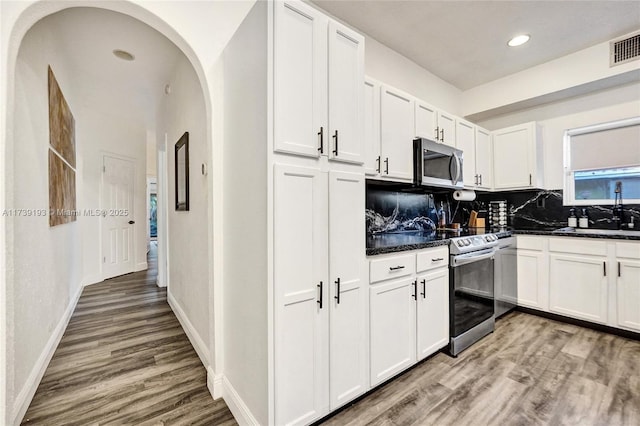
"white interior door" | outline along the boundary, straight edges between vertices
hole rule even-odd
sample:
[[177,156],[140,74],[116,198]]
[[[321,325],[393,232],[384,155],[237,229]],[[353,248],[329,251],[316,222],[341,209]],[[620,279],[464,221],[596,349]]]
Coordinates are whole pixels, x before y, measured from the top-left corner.
[[133,248],[134,232],[134,221],[133,202],[135,167],[132,161],[107,156],[103,156],[102,201],[102,242],[103,278],[105,279],[134,271],[134,252]]

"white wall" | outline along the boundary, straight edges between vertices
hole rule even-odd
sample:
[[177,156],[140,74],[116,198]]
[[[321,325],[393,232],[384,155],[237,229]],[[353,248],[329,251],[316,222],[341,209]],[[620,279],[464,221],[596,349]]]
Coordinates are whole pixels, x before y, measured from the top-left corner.
[[[201,86],[191,64],[183,57],[180,61],[170,82],[171,88],[170,95],[165,96],[158,125],[159,143],[163,143],[166,132],[168,141],[167,150],[169,253],[169,268],[168,297],[204,364],[208,366],[210,362],[209,343],[209,262],[208,237],[210,224],[208,220],[209,197],[207,177],[201,174],[201,164],[208,161],[210,154],[210,146],[207,140],[206,110]],[[174,144],[178,141],[185,131],[189,131],[189,197],[190,211],[175,211],[175,195]]]
[[544,186],[548,189],[561,189],[563,185],[563,136],[565,130],[578,127],[617,120],[640,115],[640,83],[635,83],[618,87],[533,108],[483,121],[478,124],[488,129],[493,130],[530,121],[537,121],[543,126],[542,135],[544,151]]
[[[19,422],[33,394],[50,356],[68,320],[69,308],[73,307],[81,289],[82,259],[80,223],[74,222],[50,228],[47,215],[38,217],[18,217],[7,220],[7,224],[12,233],[14,243],[11,247],[13,262],[7,269],[14,272],[8,281],[9,311],[8,326],[11,333],[7,343],[8,361],[8,391],[9,423]],[[47,65],[50,64],[73,113],[77,117],[77,101],[71,89],[75,77],[66,67],[61,51],[50,29],[40,26],[25,37],[18,60],[16,72],[16,102],[12,159],[15,184],[7,201],[8,208],[40,209],[49,210],[48,156],[49,136]],[[78,153],[77,164],[82,165],[82,156]],[[76,143],[81,145],[82,139],[77,136]]]
[[461,106],[462,92],[456,88],[397,52],[380,43],[369,36],[365,35],[365,74],[378,80],[402,90],[438,108],[458,116],[462,113]]

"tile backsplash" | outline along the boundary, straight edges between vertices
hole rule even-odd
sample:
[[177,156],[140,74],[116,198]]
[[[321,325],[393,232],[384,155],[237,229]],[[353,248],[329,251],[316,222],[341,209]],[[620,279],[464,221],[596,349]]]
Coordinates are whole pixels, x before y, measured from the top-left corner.
[[[437,221],[436,211],[442,202],[449,218],[453,213],[453,222],[458,222],[465,226],[468,222],[471,209],[486,214],[489,202],[505,200],[508,206],[508,217],[507,226],[517,229],[542,229],[546,230],[566,227],[570,208],[575,207],[578,217],[584,206],[563,206],[563,190],[536,190],[489,192],[477,192],[477,200],[470,202],[454,201],[450,192],[435,188],[431,189],[426,187],[417,189],[408,185],[404,188],[400,186],[389,187],[377,186],[374,181],[367,184],[366,207],[367,239],[380,235],[397,234],[421,231],[427,232],[434,228]],[[589,226],[595,228],[610,228],[614,225],[612,221],[612,205],[594,205],[586,207],[589,219]],[[625,223],[633,215],[636,228],[640,230],[640,204],[624,204]]]

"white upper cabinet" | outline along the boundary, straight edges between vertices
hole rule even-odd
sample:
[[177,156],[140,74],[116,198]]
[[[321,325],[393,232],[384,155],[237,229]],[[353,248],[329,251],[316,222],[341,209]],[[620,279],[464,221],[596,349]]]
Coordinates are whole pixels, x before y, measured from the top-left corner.
[[417,99],[415,101],[415,136],[432,140],[440,141],[439,129],[437,129],[438,115],[438,110],[433,106],[421,100]]
[[454,116],[445,112],[441,110],[438,113],[438,118],[437,129],[440,136],[438,140],[443,143],[450,146],[455,147],[457,143],[456,126],[456,120]]
[[324,144],[323,151],[327,154],[327,32],[328,18],[317,10],[301,2],[275,2],[274,89],[275,117],[274,130],[275,136],[274,145],[276,151],[315,157],[321,154],[321,140]]
[[429,104],[421,100],[415,99],[415,136],[432,140],[446,144],[456,148],[456,121],[454,116],[444,111],[440,110]]
[[364,90],[362,84],[364,80],[364,37],[346,27],[331,20],[313,7],[298,1],[275,2],[274,47],[274,147],[275,151],[311,157],[327,156],[332,160],[359,164],[363,163]]
[[364,105],[364,90],[363,86],[364,78],[364,37],[340,24],[332,21],[329,24],[329,135],[330,140],[329,155],[330,159],[355,163],[363,163],[364,159],[363,151]]
[[498,190],[509,189],[542,188],[542,145],[539,139],[540,133],[535,122],[531,122],[498,130],[493,133],[494,171],[494,188]]
[[493,188],[493,152],[490,132],[487,130],[476,126],[475,131],[475,160],[477,179],[476,187],[489,190]]
[[411,181],[413,177],[413,152],[414,126],[414,102],[413,97],[399,90],[389,86],[383,85],[381,91],[381,176],[406,181]]
[[463,179],[465,187],[474,188],[477,186],[479,181],[476,169],[475,134],[475,126],[471,123],[457,118],[456,122],[457,144],[457,149],[464,151],[463,152]]
[[364,85],[364,145],[365,161],[364,166],[366,175],[375,176],[379,174],[381,169],[380,146],[380,83],[373,79],[366,77]]

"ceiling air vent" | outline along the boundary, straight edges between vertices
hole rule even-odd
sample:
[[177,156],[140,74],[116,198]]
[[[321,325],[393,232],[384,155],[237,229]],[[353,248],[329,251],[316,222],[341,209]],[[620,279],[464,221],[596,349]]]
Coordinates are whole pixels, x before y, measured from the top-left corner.
[[617,39],[610,42],[610,66],[618,65],[635,60],[640,59],[640,32]]

